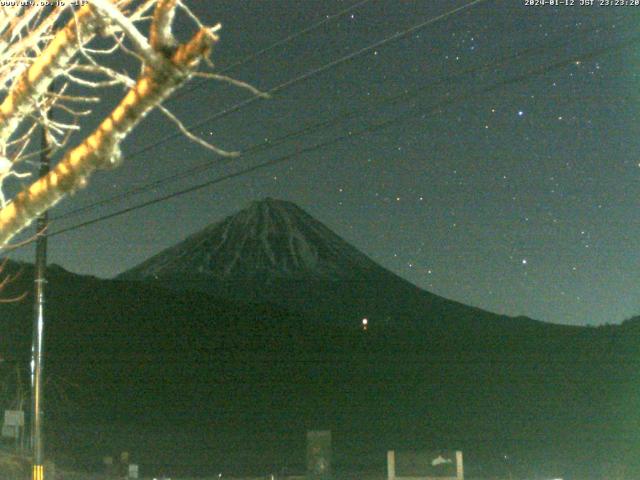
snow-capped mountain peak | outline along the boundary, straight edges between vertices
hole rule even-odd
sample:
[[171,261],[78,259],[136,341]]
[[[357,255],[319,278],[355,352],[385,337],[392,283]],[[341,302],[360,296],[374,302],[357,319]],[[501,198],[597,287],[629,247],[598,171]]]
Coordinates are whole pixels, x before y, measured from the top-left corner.
[[169,248],[123,274],[121,278],[136,279],[197,274],[222,279],[243,277],[278,278],[317,277],[340,277],[349,276],[358,271],[381,268],[371,260],[292,202],[268,198],[253,202],[245,209],[192,235],[178,245]]

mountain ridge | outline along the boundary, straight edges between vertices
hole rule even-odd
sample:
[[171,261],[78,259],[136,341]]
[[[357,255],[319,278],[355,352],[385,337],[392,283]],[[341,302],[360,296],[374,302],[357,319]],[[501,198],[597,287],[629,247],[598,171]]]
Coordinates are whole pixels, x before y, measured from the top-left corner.
[[[247,207],[212,224],[117,276],[116,280],[158,282],[170,288],[185,290],[193,289],[260,303],[270,302],[293,311],[349,323],[365,318],[376,323],[388,324],[400,321],[406,325],[418,325],[431,316],[430,323],[473,318],[510,319],[515,318],[488,312],[478,307],[471,307],[424,290],[377,263],[292,202],[268,198],[252,203]],[[514,322],[547,323],[520,316]]]
[[[133,451],[145,472],[171,471],[189,475],[244,469],[256,473],[283,459],[303,472],[305,430],[327,428],[335,434],[336,469],[364,468],[384,472],[384,450],[449,447],[464,450],[470,476],[507,476],[499,452],[506,452],[520,463],[513,466],[523,479],[546,472],[547,478],[603,480],[593,472],[609,463],[612,452],[629,465],[638,460],[627,447],[638,439],[640,398],[629,379],[638,377],[637,321],[603,328],[573,327],[490,313],[430,294],[380,266],[290,204],[271,200],[252,204],[242,217],[232,215],[160,254],[159,270],[148,262],[140,279],[105,279],[76,275],[53,265],[48,272],[47,370],[52,377],[65,377],[80,386],[73,397],[78,406],[71,411],[55,406],[48,419],[52,437],[65,438],[65,453],[80,452],[88,442],[96,446],[85,451],[84,458],[98,458],[107,451]],[[29,363],[31,306],[29,300],[1,306],[0,336],[5,367]],[[25,273],[5,294],[20,293],[32,285],[33,266],[11,264]],[[229,267],[193,269],[196,264],[218,258],[229,262]],[[254,245],[265,250],[239,259],[240,252]],[[213,244],[234,247],[219,253],[207,250]],[[134,442],[125,432],[133,430],[146,442]],[[176,450],[174,439],[180,436],[184,448]],[[246,270],[254,261],[263,271]],[[300,227],[290,225],[293,217],[303,222]],[[330,246],[299,243],[317,240]]]
[[238,275],[264,274],[287,277],[310,275],[328,278],[332,275],[346,275],[345,267],[364,269],[381,268],[371,259],[353,247],[294,203],[267,197],[261,201],[255,201],[242,210],[208,226],[175,245],[164,250],[138,265],[118,275],[118,279],[144,278],[165,273],[169,269],[176,271],[206,273],[222,278]]
[[[464,450],[470,477],[506,476],[499,451],[517,459],[520,478],[534,478],[543,468],[549,478],[603,480],[596,472],[615,455],[618,463],[639,463],[629,445],[637,445],[640,401],[633,379],[637,379],[639,353],[635,324],[602,328],[568,327],[499,316],[471,308],[416,313],[435,321],[413,324],[399,314],[384,326],[375,312],[365,332],[355,320],[321,322],[307,310],[294,313],[270,305],[245,303],[204,292],[172,289],[162,282],[137,282],[81,276],[53,267],[48,271],[46,343],[48,387],[48,436],[57,452],[88,463],[112,453],[128,450],[148,474],[167,472],[189,476],[220,471],[258,473],[283,460],[299,471],[304,471],[304,434],[307,429],[329,428],[334,433],[336,470],[363,468],[384,473],[385,449],[439,448],[448,447]],[[0,305],[0,352],[4,374],[11,374],[17,363],[27,368],[30,349],[31,298],[21,302]],[[23,274],[5,293],[9,298],[33,286],[33,266],[10,264],[7,273],[22,269]],[[74,405],[63,404],[53,385],[60,378],[79,386],[71,391]]]

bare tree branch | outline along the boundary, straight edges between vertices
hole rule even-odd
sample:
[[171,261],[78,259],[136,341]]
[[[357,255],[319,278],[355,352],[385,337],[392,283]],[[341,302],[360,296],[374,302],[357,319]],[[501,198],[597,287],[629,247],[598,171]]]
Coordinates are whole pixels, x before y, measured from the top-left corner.
[[119,26],[132,43],[137,54],[141,56],[147,64],[156,67],[160,62],[157,52],[152,49],[147,40],[137,29],[131,20],[124,15],[121,11],[112,4],[110,0],[89,0],[101,13]]
[[22,74],[13,85],[8,94],[0,106],[0,145],[7,142],[10,137],[24,118],[35,110],[37,103],[44,95],[54,78],[62,72],[70,60],[77,51],[77,43],[80,35],[84,41],[89,41],[94,34],[99,24],[95,17],[91,5],[81,8],[74,19],[58,32],[45,49]]
[[221,156],[230,157],[237,157],[241,154],[238,152],[229,152],[213,145],[189,131],[187,127],[171,112],[167,108],[162,105],[157,106],[162,112],[168,118],[177,126],[181,133],[191,140]]
[[[195,76],[226,82],[261,96],[268,95],[243,82],[218,74],[197,72],[201,62],[208,62],[212,46],[217,42],[220,24],[207,28],[181,0],[90,0],[83,8],[61,7],[50,10],[40,6],[0,5],[0,248],[7,246],[11,239],[42,213],[70,194],[83,187],[96,170],[114,168],[122,161],[121,143],[148,112],[157,107],[173,122],[184,136],[219,155],[236,156],[238,152],[228,152],[209,143],[192,132],[161,103],[186,81]],[[58,162],[46,176],[39,178],[11,199],[5,198],[2,188],[4,180],[25,178],[33,174],[30,158],[40,153],[31,140],[39,125],[45,129],[54,151],[64,152]],[[100,89],[115,87],[126,88],[123,98],[92,133],[78,137],[76,132],[82,132],[82,118],[91,114],[91,104],[101,101]],[[177,13],[185,14],[195,24],[196,32],[184,45],[176,41],[172,28]],[[139,73],[116,71],[106,55],[131,55],[141,63]],[[139,24],[150,20],[148,39]],[[47,114],[54,108],[59,114],[52,119]],[[74,138],[80,138],[73,148],[67,144]],[[54,90],[49,89],[55,79],[59,79]]]
[[50,173],[33,184],[26,190],[18,194],[15,199],[0,211],[0,245],[7,242],[41,213],[55,204],[66,195],[85,186],[88,178],[95,170],[116,167],[121,160],[120,143],[139,121],[154,107],[158,105],[173,91],[189,77],[202,58],[209,54],[210,49],[217,38],[210,30],[201,30],[187,43],[179,46],[170,59],[161,58],[157,64],[146,68],[134,87],[127,94],[113,111],[85,141],[67,153]]

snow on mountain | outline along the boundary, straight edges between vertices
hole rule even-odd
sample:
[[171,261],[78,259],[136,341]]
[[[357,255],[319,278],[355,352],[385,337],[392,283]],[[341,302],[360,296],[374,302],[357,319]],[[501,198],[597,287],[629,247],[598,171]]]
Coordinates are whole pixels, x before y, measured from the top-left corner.
[[376,324],[415,325],[441,324],[456,325],[503,323],[506,318],[449,300],[419,288],[376,263],[293,203],[269,198],[250,204],[247,208],[192,235],[182,242],[161,252],[119,276],[118,280],[160,282],[163,287],[173,290],[196,290],[246,302],[266,302],[322,319],[359,325],[363,318]]
[[182,242],[165,250],[121,275],[120,279],[147,279],[159,277],[189,275],[212,276],[220,280],[245,277],[276,278],[315,278],[334,279],[351,276],[355,273],[380,269],[378,265],[293,203],[268,198],[253,203],[247,208],[192,235]]

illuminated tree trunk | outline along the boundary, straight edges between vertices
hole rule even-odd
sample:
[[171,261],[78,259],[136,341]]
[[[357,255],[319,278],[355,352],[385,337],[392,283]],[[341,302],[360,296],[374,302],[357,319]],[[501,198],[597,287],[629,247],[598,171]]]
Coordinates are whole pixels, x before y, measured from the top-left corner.
[[[109,30],[121,47],[124,37],[142,63],[141,75],[135,81],[99,65],[86,55],[89,60],[84,68],[93,72],[108,73],[111,82],[121,82],[128,86],[128,91],[118,105],[83,142],[67,151],[49,174],[37,180],[14,198],[0,210],[0,247],[7,245],[11,238],[24,229],[40,214],[74,191],[85,186],[90,175],[97,170],[116,167],[121,160],[120,144],[145,115],[164,100],[192,75],[202,60],[207,58],[212,46],[217,40],[216,32],[219,27],[205,28],[198,22],[199,30],[186,44],[176,45],[171,30],[177,4],[175,0],[144,1],[141,10],[151,3],[155,4],[148,41],[137,29],[124,9],[131,1],[90,0],[90,4],[79,9],[64,27],[55,33],[40,54],[13,82],[0,107],[0,158],[5,158],[9,141],[21,127],[23,122],[38,110],[47,107],[47,88],[57,76],[69,75],[73,68],[80,68],[73,56],[84,53],[84,45],[99,32]],[[17,161],[10,162],[5,159],[5,164],[13,168]],[[0,43],[0,61],[4,46]],[[4,36],[0,25],[0,42]],[[113,31],[121,36],[117,39]]]

